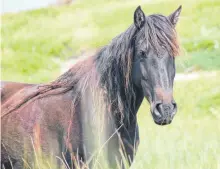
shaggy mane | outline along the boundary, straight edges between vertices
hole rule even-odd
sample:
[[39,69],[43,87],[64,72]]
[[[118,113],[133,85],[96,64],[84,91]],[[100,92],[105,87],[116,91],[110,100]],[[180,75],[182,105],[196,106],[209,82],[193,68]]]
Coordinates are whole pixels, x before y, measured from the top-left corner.
[[[113,113],[120,122],[125,122],[128,120],[134,109],[135,97],[135,91],[131,77],[131,72],[133,64],[133,57],[134,41],[142,37],[147,42],[148,46],[153,48],[159,55],[166,48],[170,55],[174,57],[178,54],[179,46],[174,28],[167,18],[161,15],[151,15],[146,18],[146,22],[142,29],[138,31],[134,25],[132,25],[124,32],[112,40],[110,44],[104,47],[95,55],[90,57],[83,61],[79,62],[53,82],[43,85],[38,86],[33,88],[31,93],[19,92],[9,99],[3,106],[3,110],[2,117],[7,114],[17,109],[26,103],[29,103],[34,100],[53,95],[62,94],[71,90],[74,90],[73,103],[79,98],[84,90],[92,84],[95,90],[103,89],[106,99],[106,104],[110,112]],[[21,98],[18,101],[15,97]]]

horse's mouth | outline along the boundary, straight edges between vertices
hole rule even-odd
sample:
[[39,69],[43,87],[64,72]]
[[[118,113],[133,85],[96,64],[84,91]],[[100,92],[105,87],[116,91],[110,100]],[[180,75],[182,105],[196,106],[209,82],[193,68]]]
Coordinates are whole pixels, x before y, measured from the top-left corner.
[[155,120],[154,118],[154,122],[158,125],[164,126],[165,125],[171,124],[172,120],[168,119],[170,120],[163,119],[165,120]]

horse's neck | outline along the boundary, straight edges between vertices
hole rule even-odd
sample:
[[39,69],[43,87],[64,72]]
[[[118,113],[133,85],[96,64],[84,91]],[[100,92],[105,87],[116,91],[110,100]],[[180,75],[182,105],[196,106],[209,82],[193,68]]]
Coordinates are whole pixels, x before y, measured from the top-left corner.
[[[133,111],[128,112],[130,113],[129,115],[124,118],[127,118],[128,116],[128,119],[124,120],[124,127],[128,128],[133,127],[134,127],[135,124],[136,126],[137,120],[137,113],[140,107],[144,97],[143,93],[141,89],[137,89],[133,90],[135,91],[135,97],[136,97],[134,106],[135,106]],[[116,125],[118,126],[118,125],[120,126],[121,124]],[[134,103],[130,103],[128,104],[132,104]]]
[[136,89],[136,96],[135,109],[136,113],[135,111],[136,115],[137,113],[144,98],[144,97],[143,93],[141,89]]
[[133,114],[134,117],[135,115],[135,119],[137,114],[137,113],[139,109],[144,97],[143,93],[141,89],[135,89],[135,93],[136,97],[135,104],[134,112],[132,112]]

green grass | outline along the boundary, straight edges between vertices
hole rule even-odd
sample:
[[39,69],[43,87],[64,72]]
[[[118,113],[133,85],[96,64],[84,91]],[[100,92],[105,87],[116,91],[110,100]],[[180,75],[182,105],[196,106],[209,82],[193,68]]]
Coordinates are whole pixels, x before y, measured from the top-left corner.
[[203,50],[189,53],[184,56],[177,57],[176,62],[176,67],[178,72],[191,71],[203,70],[207,71],[218,70],[220,69],[220,49],[216,49],[218,50],[207,51],[209,50]]
[[141,139],[140,144],[133,168],[143,169],[147,168],[156,169],[162,168],[167,169],[220,169],[220,127],[219,123],[220,117],[220,80],[217,80],[215,76],[210,78],[200,78],[199,80],[184,82],[175,82],[175,99],[178,105],[178,112],[174,118],[173,122],[170,125],[161,127],[155,124],[154,123],[150,114],[148,105],[145,101],[140,110],[138,116],[140,126],[140,137]]
[[[56,7],[52,7],[13,14],[6,14],[2,16],[2,79],[15,81],[38,82],[44,82],[54,79],[59,73],[59,64],[54,60],[59,60],[61,62],[74,54],[80,53],[80,51],[96,48],[108,44],[112,38],[124,31],[133,21],[133,12],[140,3],[146,15],[154,13],[161,13],[167,15],[174,11],[182,3],[183,9],[177,28],[184,53],[189,55],[189,65],[197,65],[197,61],[201,60],[203,70],[208,70],[212,64],[208,62],[210,53],[215,58],[214,62],[215,66],[213,69],[219,69],[219,55],[220,35],[218,17],[220,14],[220,1],[216,0],[200,0],[196,1],[184,0],[176,1],[172,0],[164,1],[159,0],[153,1],[132,1],[122,0],[118,1],[114,0],[110,1],[98,0],[87,0],[83,1],[76,1],[72,6]],[[182,66],[182,59],[177,59],[178,70],[183,71],[186,65]]]

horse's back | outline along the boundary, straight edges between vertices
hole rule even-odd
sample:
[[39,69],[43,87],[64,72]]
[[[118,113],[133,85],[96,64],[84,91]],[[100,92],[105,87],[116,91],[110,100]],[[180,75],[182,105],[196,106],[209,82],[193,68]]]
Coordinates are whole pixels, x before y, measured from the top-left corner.
[[35,84],[21,83],[17,82],[1,81],[1,89],[0,87],[1,93],[1,104],[2,104],[9,98],[17,92],[22,89],[29,86],[33,86]]

